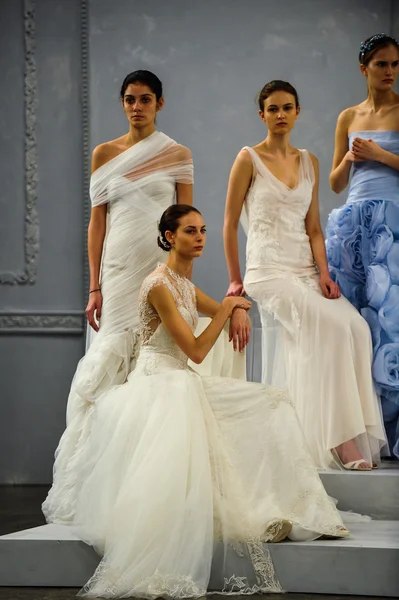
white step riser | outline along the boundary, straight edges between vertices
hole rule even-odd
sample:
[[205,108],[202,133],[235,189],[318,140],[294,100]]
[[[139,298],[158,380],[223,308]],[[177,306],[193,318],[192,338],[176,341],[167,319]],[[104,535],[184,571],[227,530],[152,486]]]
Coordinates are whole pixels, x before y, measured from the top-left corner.
[[[353,526],[352,537],[346,540],[320,541],[302,544],[286,542],[269,546],[279,579],[285,591],[301,593],[361,595],[382,597],[399,597],[399,522],[379,521]],[[29,535],[14,534],[0,538],[0,586],[11,587],[35,586],[40,587],[81,587],[90,578],[100,560],[91,548],[75,539],[63,528],[55,530],[53,525],[29,531]],[[222,582],[218,581],[218,564],[215,558],[209,589],[216,592],[221,589]]]
[[338,500],[338,508],[342,510],[351,510],[362,514],[366,514],[377,520],[399,520],[399,469],[383,469],[365,473],[335,472],[325,472],[320,475],[327,493]]

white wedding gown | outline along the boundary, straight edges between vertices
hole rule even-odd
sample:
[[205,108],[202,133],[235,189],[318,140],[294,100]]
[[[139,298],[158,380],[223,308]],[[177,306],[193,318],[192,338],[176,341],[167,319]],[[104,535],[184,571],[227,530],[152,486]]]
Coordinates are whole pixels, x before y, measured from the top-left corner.
[[73,520],[78,489],[76,478],[83,452],[90,433],[91,424],[96,407],[96,398],[110,388],[125,381],[135,362],[139,338],[139,317],[137,311],[138,295],[143,281],[155,268],[165,255],[157,245],[157,224],[164,210],[174,203],[177,183],[193,184],[193,165],[190,151],[161,132],[156,131],[149,136],[109,161],[94,172],[91,178],[90,191],[92,206],[107,205],[107,230],[104,242],[101,270],[101,285],[103,301],[100,329],[78,366],[72,382],[67,405],[67,426],[56,451],[52,487],[42,507],[46,521],[67,524]]
[[378,400],[373,385],[371,371],[372,349],[371,335],[367,323],[345,297],[333,300],[326,299],[322,294],[305,225],[305,220],[311,201],[314,182],[314,169],[307,150],[300,150],[299,183],[293,190],[275,177],[252,148],[245,147],[252,159],[254,172],[252,185],[247,195],[242,213],[242,223],[248,235],[246,255],[245,291],[257,302],[262,322],[262,356],[263,370],[262,381],[288,388],[300,420],[315,463],[320,469],[337,466],[330,451],[344,442],[354,439],[364,458],[370,462],[379,459],[380,450],[386,441]]
[[[56,451],[52,487],[43,505],[43,512],[48,522],[67,524],[73,521],[78,488],[77,475],[85,446],[90,435],[91,424],[96,408],[96,399],[108,389],[125,382],[135,363],[139,338],[138,296],[143,281],[166,255],[157,245],[157,224],[164,210],[175,202],[176,183],[193,184],[193,164],[189,150],[157,130],[149,136],[114,158],[94,172],[91,179],[90,193],[93,207],[107,204],[107,229],[101,265],[101,283],[103,302],[99,333],[93,335],[88,331],[86,353],[79,364],[72,383],[67,406],[67,426]],[[245,356],[231,351],[227,333],[223,332],[207,360],[198,370],[204,374],[222,373],[231,376],[245,378]],[[198,327],[205,327],[203,321]]]
[[207,593],[213,559],[225,594],[245,594],[281,591],[266,544],[281,528],[283,518],[294,522],[293,535],[314,539],[322,535],[344,537],[342,518],[325,492],[310,455],[292,403],[284,391],[259,384],[219,377],[202,377],[188,367],[187,358],[166,331],[146,297],[154,286],[165,286],[172,294],[181,315],[194,332],[198,321],[194,285],[163,265],[145,280],[140,294],[139,307],[141,346],[136,366],[125,384],[113,388],[98,398],[90,436],[80,463],[78,494],[74,525],[79,536],[104,556],[100,565],[81,593],[90,597],[123,598],[176,598],[199,597]]

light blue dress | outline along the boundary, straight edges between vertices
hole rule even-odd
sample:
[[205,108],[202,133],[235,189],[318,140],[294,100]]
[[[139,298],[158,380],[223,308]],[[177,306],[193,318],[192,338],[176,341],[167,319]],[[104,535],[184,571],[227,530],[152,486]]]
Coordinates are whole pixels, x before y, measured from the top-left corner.
[[[345,205],[332,211],[329,217],[326,233],[327,256],[332,277],[340,286],[342,292],[361,313],[371,328],[374,350],[373,375],[377,390],[381,397],[384,420],[391,451],[399,459],[399,171],[376,161],[354,162],[348,198]],[[349,136],[349,148],[355,137],[372,139],[384,149],[399,156],[399,132],[386,130],[352,132]]]

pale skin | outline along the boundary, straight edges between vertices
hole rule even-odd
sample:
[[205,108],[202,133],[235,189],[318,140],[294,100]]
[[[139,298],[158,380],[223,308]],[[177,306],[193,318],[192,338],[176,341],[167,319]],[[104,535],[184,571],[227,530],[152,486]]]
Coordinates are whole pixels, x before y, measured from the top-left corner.
[[[112,159],[155,132],[155,116],[162,108],[164,104],[164,98],[157,99],[155,93],[145,84],[137,82],[128,85],[121,103],[129,124],[129,132],[114,140],[101,144],[94,149],[92,156],[92,173]],[[90,293],[88,303],[85,311],[89,324],[95,331],[99,330],[98,320],[100,320],[103,300],[100,288],[100,274],[101,260],[106,228],[107,203],[100,206],[92,208],[88,231],[88,250],[90,274],[90,291],[97,290]],[[192,198],[193,192],[191,184],[176,183],[176,203],[192,205]],[[186,158],[189,152],[187,148],[182,147],[182,159]]]
[[[197,310],[201,313],[211,317],[211,322],[202,334],[196,337],[178,310],[171,292],[166,286],[159,284],[152,288],[148,296],[148,301],[155,309],[164,327],[179,347],[194,363],[199,364],[203,361],[217,340],[228,319],[240,314],[239,319],[246,318],[247,313],[252,303],[244,298],[236,297],[225,297],[221,305],[196,287]],[[181,276],[187,277],[191,272],[194,259],[201,256],[206,240],[206,229],[202,215],[194,211],[180,218],[176,231],[167,231],[164,236],[172,246],[166,263],[168,267]]]
[[[268,133],[266,139],[253,148],[274,176],[291,188],[295,188],[298,183],[300,155],[298,150],[290,145],[290,134],[300,113],[300,107],[296,105],[294,96],[284,91],[271,93],[264,103],[264,110],[259,112],[260,119],[267,125]],[[230,281],[227,296],[239,296],[245,293],[239,264],[238,245],[238,224],[244,201],[253,180],[254,175],[251,157],[246,150],[242,150],[238,155],[231,171],[226,202],[224,228],[224,245]],[[320,274],[320,285],[323,295],[328,299],[337,299],[341,296],[339,287],[331,278],[328,268],[324,238],[320,223],[318,194],[319,180],[319,167],[317,158],[310,153],[315,175],[315,182],[312,193],[311,203],[305,219],[305,226],[314,259]],[[362,459],[354,441],[350,440],[335,449],[343,463]],[[371,465],[364,461],[358,466],[358,470],[371,470]]]
[[360,65],[360,71],[367,80],[368,88],[368,96],[364,102],[343,111],[338,118],[335,135],[335,147],[332,168],[330,175],[330,185],[332,190],[337,193],[343,192],[349,182],[352,163],[368,160],[378,161],[394,169],[399,170],[399,156],[381,148],[375,141],[355,137],[351,148],[349,149],[348,136],[351,132],[379,130],[388,130],[399,131],[399,95],[394,92],[393,88],[399,72],[399,51],[396,46],[391,45],[376,51],[366,65]]

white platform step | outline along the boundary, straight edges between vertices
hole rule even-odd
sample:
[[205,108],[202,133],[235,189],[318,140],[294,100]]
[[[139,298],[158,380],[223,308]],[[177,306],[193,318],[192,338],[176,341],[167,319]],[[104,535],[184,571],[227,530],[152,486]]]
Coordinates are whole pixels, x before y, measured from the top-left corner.
[[[379,521],[355,524],[351,528],[351,537],[345,540],[323,541],[300,543],[285,542],[269,546],[281,584],[287,592],[361,595],[383,597],[399,597],[399,521]],[[70,528],[63,526],[48,525],[0,537],[0,586],[81,587],[91,576],[99,561],[93,550],[74,536]],[[216,592],[222,584],[218,579],[219,567],[215,562],[209,589]]]
[[338,500],[338,508],[342,510],[350,510],[370,516],[374,519],[383,520],[399,520],[399,465],[396,461],[392,463],[383,463],[381,468],[367,472],[329,471],[319,473],[328,494]]

